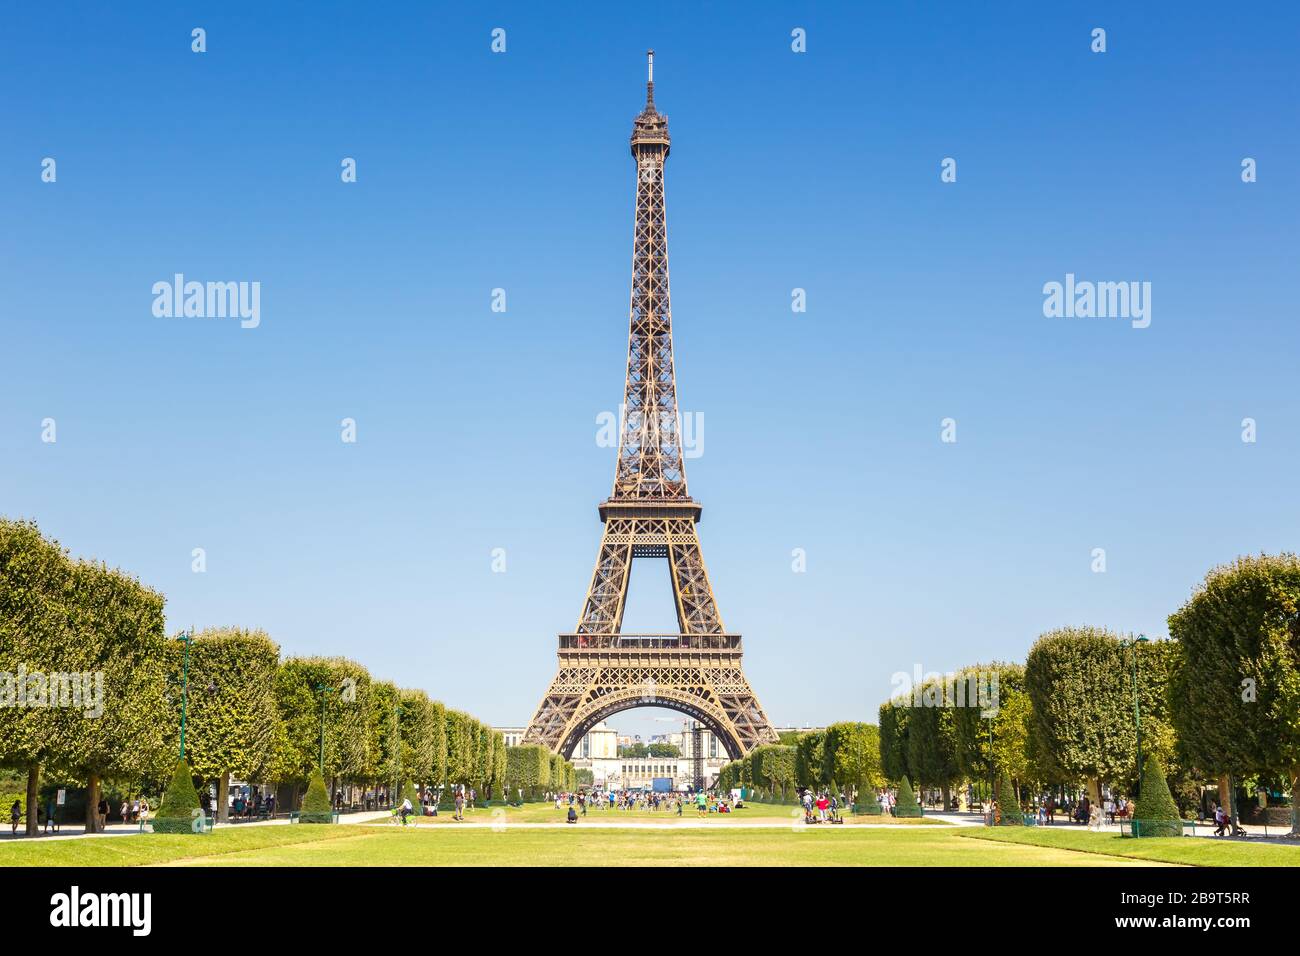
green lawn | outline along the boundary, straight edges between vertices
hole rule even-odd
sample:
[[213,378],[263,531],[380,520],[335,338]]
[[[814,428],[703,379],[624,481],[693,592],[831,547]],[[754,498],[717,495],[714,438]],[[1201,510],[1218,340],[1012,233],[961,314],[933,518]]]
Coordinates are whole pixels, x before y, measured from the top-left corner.
[[343,839],[241,852],[183,861],[183,865],[255,866],[260,865],[318,865],[322,866],[409,865],[508,866],[514,865],[579,866],[690,866],[911,865],[978,866],[1143,865],[1132,861],[1060,850],[956,840],[950,830],[938,828],[915,830],[854,830],[846,828],[797,832],[785,829],[753,830],[601,830],[574,828],[547,830],[420,829],[404,831],[377,827],[372,833]]
[[[454,825],[446,815],[424,826],[400,828],[388,824],[253,826],[224,827],[209,835],[144,834],[78,839],[6,840],[0,843],[0,867],[101,865],[341,866],[412,865],[508,866],[862,865],[867,866],[1143,866],[1176,863],[1199,865],[1300,865],[1300,847],[1240,843],[1202,838],[1134,840],[1076,829],[956,828],[936,824],[922,827],[805,827],[801,825],[742,828],[714,815],[705,826],[677,827],[669,814],[603,812],[608,816],[671,824],[667,827],[510,827],[510,822],[542,823],[556,820],[554,805],[532,805],[516,810],[503,829]],[[756,807],[751,820],[780,821],[790,807]],[[470,813],[472,823],[501,822],[483,809]]]
[[27,839],[7,840],[0,844],[0,867],[17,866],[112,866],[162,863],[186,857],[217,853],[262,850],[279,845],[336,839],[366,832],[364,828],[322,825],[291,825],[287,826],[227,827],[206,835],[146,834],[65,839]]
[[956,865],[960,866],[1137,865],[1134,861],[1048,848],[959,840],[951,828],[890,829],[814,828],[639,830],[581,828],[492,830],[487,828],[295,825],[220,829],[206,836],[150,835],[0,843],[0,866],[44,865],[49,866],[161,864],[247,866],[271,865],[346,866],[374,865],[549,866],[814,865]]
[[1136,839],[1072,828],[1012,828],[969,828],[953,834],[958,837],[984,842],[990,841],[1021,846],[1031,845],[1062,850],[1120,856],[1137,860],[1178,863],[1205,866],[1300,866],[1300,844],[1288,845],[1253,843],[1197,837]]
[[[706,814],[702,819],[694,808],[684,808],[681,820],[705,822],[722,826],[737,823],[789,820],[793,823],[802,819],[802,810],[792,805],[750,803],[743,809],[726,814]],[[492,823],[503,819],[507,822],[535,822],[556,823],[563,822],[567,815],[567,805],[558,811],[552,803],[526,803],[521,807],[496,805],[465,812],[466,821],[473,823]],[[592,808],[581,822],[612,823],[670,823],[678,820],[675,810],[599,810]],[[845,816],[849,823],[912,824],[931,824],[940,822],[927,818],[901,819],[885,816],[859,817]],[[412,821],[424,825],[455,824],[451,810],[440,809],[437,817],[410,817]]]

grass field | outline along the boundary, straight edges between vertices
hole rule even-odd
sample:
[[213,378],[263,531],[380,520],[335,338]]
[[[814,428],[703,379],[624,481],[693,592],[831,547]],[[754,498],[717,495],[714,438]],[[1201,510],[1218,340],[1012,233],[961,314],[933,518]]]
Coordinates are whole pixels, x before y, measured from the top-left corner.
[[[479,809],[468,814],[470,825],[458,825],[446,814],[403,828],[382,821],[368,825],[228,826],[202,836],[150,834],[58,840],[6,840],[0,843],[0,867],[155,865],[208,866],[406,866],[417,865],[508,866],[519,865],[578,866],[828,865],[843,866],[1005,866],[1300,865],[1300,847],[1241,843],[1200,838],[1134,840],[1073,829],[1016,829],[956,828],[931,820],[920,826],[881,826],[805,827],[794,822],[789,806],[759,805],[733,817],[713,815],[702,820],[688,813],[679,824],[674,813],[594,811],[578,826],[555,825],[565,814],[546,803],[516,808]],[[885,818],[857,818],[855,822],[884,822]]]
[[[792,805],[750,803],[744,809],[725,814],[708,814],[702,819],[694,808],[684,808],[681,820],[689,821],[705,820],[711,826],[789,820],[793,823],[802,819],[802,810]],[[537,822],[554,823],[563,822],[567,814],[567,807],[557,810],[553,803],[529,803],[520,807],[496,806],[466,811],[466,821],[471,823],[514,822]],[[675,810],[591,810],[582,821],[600,824],[647,823],[667,824],[678,820]],[[873,817],[847,817],[849,824],[867,823],[878,824],[909,824],[928,825],[940,822],[928,818],[900,819],[881,815]],[[422,825],[455,825],[451,810],[440,810],[437,817],[410,817],[412,821]]]
[[1139,839],[1125,838],[1113,833],[1098,833],[1080,829],[1054,828],[981,828],[964,829],[954,835],[963,838],[1024,846],[1031,845],[1069,851],[1117,856],[1138,860],[1208,866],[1300,866],[1300,845],[1260,844],[1210,838],[1159,838]]
[[1134,861],[1057,849],[956,839],[954,831],[946,827],[855,829],[848,827],[796,831],[782,827],[763,830],[727,828],[685,830],[565,828],[492,831],[485,828],[296,825],[221,829],[207,836],[147,835],[74,840],[0,844],[0,866],[121,865],[161,864],[237,866],[316,866],[435,865],[490,866],[879,865],[1028,866],[1051,865],[1135,865]]

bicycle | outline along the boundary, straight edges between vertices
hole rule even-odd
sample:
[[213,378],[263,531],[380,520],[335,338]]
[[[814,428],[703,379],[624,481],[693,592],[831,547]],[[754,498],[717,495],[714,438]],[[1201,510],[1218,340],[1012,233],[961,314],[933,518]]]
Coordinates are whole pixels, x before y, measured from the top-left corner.
[[392,811],[390,815],[390,825],[405,827],[416,825],[410,821],[409,817],[414,816],[414,812],[409,813],[407,817],[403,817],[400,808]]

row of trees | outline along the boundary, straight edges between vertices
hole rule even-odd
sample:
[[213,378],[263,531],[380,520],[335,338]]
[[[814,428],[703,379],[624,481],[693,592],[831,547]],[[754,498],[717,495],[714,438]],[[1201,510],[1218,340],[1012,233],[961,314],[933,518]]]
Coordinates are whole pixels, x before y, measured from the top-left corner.
[[[1170,639],[1148,641],[1094,627],[1065,628],[1042,634],[1022,665],[997,663],[966,668],[950,679],[930,680],[910,699],[895,699],[880,708],[881,756],[885,776],[946,790],[960,780],[987,780],[1004,773],[1016,788],[1084,785],[1095,803],[1104,784],[1129,794],[1137,792],[1139,713],[1142,756],[1154,757],[1184,813],[1197,806],[1203,781],[1218,781],[1221,804],[1230,805],[1230,775],[1264,789],[1290,790],[1293,809],[1300,801],[1300,561],[1293,555],[1247,557],[1212,571],[1183,607],[1168,618]],[[948,690],[973,678],[987,683],[996,674],[999,695],[994,717],[968,699],[965,706],[944,706]]]
[[342,658],[281,658],[278,646],[263,631],[223,628],[200,632],[187,644],[164,636],[163,596],[120,571],[72,558],[31,523],[0,519],[0,766],[22,769],[27,775],[27,832],[34,833],[41,776],[86,786],[88,828],[96,829],[95,809],[104,780],[134,792],[156,792],[173,775],[185,697],[185,758],[194,777],[219,782],[218,814],[225,815],[229,777],[284,787],[292,807],[315,769],[335,783],[405,789],[465,785],[484,795],[502,793],[508,765],[504,740],[484,724],[413,689],[374,679],[362,664]]
[[1295,809],[1300,803],[1300,558],[1289,554],[1243,558],[1213,570],[1182,608],[1168,618],[1170,639],[1151,641],[1094,627],[1066,627],[1040,635],[1023,663],[976,664],[944,677],[935,677],[879,708],[879,725],[839,724],[762,747],[722,768],[720,787],[749,786],[776,799],[786,798],[799,786],[872,789],[889,780],[943,791],[947,804],[953,787],[963,782],[1008,781],[991,785],[996,794],[1028,788],[1085,787],[1096,803],[1103,784],[1131,795],[1137,792],[1139,733],[1146,780],[1163,774],[1182,813],[1196,808],[1204,781],[1218,781],[1220,803],[1231,807],[1230,778],[1267,790],[1290,790],[1293,834],[1300,835]]
[[742,759],[729,762],[719,772],[718,787],[724,790],[743,787],[753,789],[759,798],[785,802],[793,799],[800,786],[842,788],[854,793],[877,787],[883,780],[880,753],[879,729],[874,725],[856,722],[830,724],[825,730],[807,732],[790,737],[777,744],[758,746]]
[[547,792],[568,792],[577,789],[579,773],[570,762],[541,745],[522,745],[506,748],[505,785],[507,799],[516,798],[538,800]]
[[668,743],[651,743],[637,742],[632,744],[618,746],[617,753],[619,757],[634,758],[677,758],[681,756],[681,751],[678,746]]

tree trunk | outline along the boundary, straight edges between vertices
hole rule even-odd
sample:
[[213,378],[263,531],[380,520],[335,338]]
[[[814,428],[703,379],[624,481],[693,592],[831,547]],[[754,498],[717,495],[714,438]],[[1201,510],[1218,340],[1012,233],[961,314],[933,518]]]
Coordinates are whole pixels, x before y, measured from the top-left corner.
[[217,785],[217,811],[216,816],[217,822],[224,824],[229,821],[229,787],[230,775],[227,771],[218,775]]
[[942,788],[942,792],[943,808],[944,812],[949,811],[951,803],[951,789],[950,784],[945,783]]
[[98,817],[98,805],[100,797],[100,777],[96,774],[91,774],[88,779],[87,786],[86,833],[95,833],[100,832]]
[[1088,794],[1090,802],[1093,806],[1100,806],[1102,802],[1100,782],[1099,777],[1090,777],[1087,781]]
[[1293,837],[1300,838],[1300,767],[1293,768],[1291,780],[1291,830],[1289,834]]
[[38,763],[29,764],[26,794],[26,832],[28,836],[37,836],[39,832],[39,782],[40,768]]

